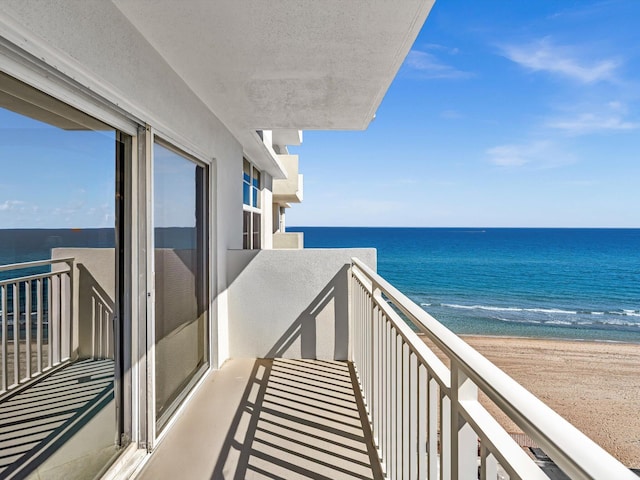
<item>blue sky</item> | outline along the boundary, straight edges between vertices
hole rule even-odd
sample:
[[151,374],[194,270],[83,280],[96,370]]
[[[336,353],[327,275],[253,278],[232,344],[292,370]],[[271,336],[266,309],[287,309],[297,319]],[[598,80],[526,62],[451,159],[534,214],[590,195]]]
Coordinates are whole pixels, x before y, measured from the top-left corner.
[[103,131],[65,131],[5,109],[0,110],[0,228],[67,228],[112,227],[115,221],[114,204],[115,180],[115,134],[113,130]]
[[[435,6],[368,129],[363,132],[305,132],[303,145],[290,150],[301,155],[301,171],[305,175],[304,202],[287,210],[287,225],[395,226],[640,227],[640,48],[640,2],[633,0],[593,1],[478,2],[455,0],[439,0]],[[114,220],[114,132],[65,132],[5,110],[0,110],[0,162],[6,162],[0,176],[0,228],[57,228],[113,226]],[[158,224],[180,224],[186,216],[166,208]],[[182,176],[172,173],[175,184],[193,182],[188,168]]]
[[372,122],[366,132],[304,132],[304,145],[290,150],[301,155],[301,171],[305,175],[304,202],[287,211],[288,225],[409,226],[640,227],[640,48],[640,1],[556,2],[482,2],[438,0]]

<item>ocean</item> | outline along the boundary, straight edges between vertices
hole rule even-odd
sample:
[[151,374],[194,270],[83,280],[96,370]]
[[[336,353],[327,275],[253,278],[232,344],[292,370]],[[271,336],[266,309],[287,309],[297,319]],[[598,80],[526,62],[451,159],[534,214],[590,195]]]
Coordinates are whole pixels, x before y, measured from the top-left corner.
[[[305,232],[305,248],[358,247],[374,247],[378,251],[378,272],[429,313],[456,333],[615,341],[640,343],[640,229],[557,229],[451,228],[376,228],[300,227],[287,230]],[[114,229],[26,230],[0,230],[0,265],[49,258],[51,248],[59,246],[90,247],[114,247]],[[160,245],[168,242],[172,246],[192,243],[192,233],[186,229],[167,229],[157,239]],[[12,272],[0,272],[0,280],[16,274]],[[39,273],[39,268],[20,274]]]
[[304,232],[305,248],[358,247],[376,247],[378,254],[378,272],[425,310],[456,333],[631,342],[640,343],[640,229],[520,229],[498,228],[386,228],[300,227],[287,230]]

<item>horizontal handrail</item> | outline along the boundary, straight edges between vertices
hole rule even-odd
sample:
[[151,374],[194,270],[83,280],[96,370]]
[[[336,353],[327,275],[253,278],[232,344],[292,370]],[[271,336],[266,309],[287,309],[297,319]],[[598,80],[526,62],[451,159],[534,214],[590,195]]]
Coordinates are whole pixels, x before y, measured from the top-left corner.
[[[423,357],[425,344],[415,335],[408,334],[407,330],[414,333],[377,292],[381,293],[399,310],[449,358],[452,368],[460,372],[482,391],[517,425],[541,446],[547,455],[571,478],[638,479],[633,473],[603,449],[443,325],[358,259],[354,258],[352,262],[352,276],[367,280],[361,283],[375,301],[375,308],[380,308],[392,323],[394,329],[399,332],[414,354]],[[479,408],[462,400],[453,406],[458,414],[473,426],[480,429],[488,428],[496,430]],[[441,385],[444,374],[438,365],[436,377]],[[482,432],[475,432],[483,438]]]
[[0,272],[5,271],[30,268],[41,266],[50,265],[56,263],[65,263],[69,264],[74,261],[74,257],[68,257],[66,258],[54,259],[50,259],[34,261],[17,263],[11,264],[0,265]]
[[12,278],[4,280],[0,280],[0,286],[17,283],[24,282],[46,278],[63,273],[69,273],[71,266],[69,268],[53,272],[48,272],[44,273],[25,276]]

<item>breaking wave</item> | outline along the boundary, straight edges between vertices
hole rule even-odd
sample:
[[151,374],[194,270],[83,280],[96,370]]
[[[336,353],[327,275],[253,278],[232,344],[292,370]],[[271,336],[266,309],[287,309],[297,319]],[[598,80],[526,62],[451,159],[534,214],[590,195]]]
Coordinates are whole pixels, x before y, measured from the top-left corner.
[[419,304],[426,310],[430,310],[431,314],[436,314],[439,309],[461,311],[460,315],[471,316],[476,311],[476,315],[504,322],[524,324],[542,324],[552,326],[565,326],[601,328],[640,328],[640,310],[625,309],[611,310],[576,310],[557,308],[499,306],[481,305],[477,304],[467,305],[452,303],[425,303]]

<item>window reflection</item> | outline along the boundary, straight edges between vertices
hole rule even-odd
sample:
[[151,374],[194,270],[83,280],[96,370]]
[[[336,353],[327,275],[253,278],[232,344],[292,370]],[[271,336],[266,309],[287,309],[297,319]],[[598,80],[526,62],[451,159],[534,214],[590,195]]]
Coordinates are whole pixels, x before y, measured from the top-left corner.
[[[11,418],[13,435],[1,430],[5,455],[0,463],[0,478],[23,478],[38,469],[38,476],[64,478],[80,475],[91,479],[118,454],[116,442],[123,438],[116,419],[117,388],[114,379],[114,322],[117,305],[116,282],[115,224],[116,164],[122,162],[120,145],[126,136],[99,121],[0,72],[0,265],[6,266],[0,273],[0,357],[9,364],[6,378],[0,370],[1,397],[0,417]],[[46,259],[43,265],[24,269],[14,264]],[[72,258],[67,262],[60,262],[60,258]]]
[[165,146],[155,143],[154,148],[154,222],[155,260],[156,416],[160,429],[165,424],[171,413],[195,380],[208,364],[207,320],[206,245],[206,169]]

